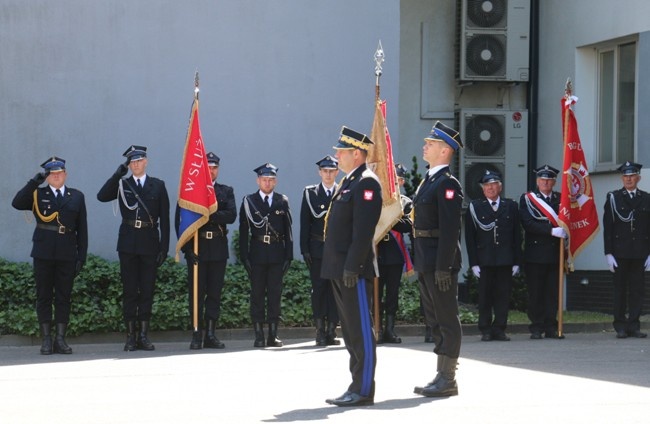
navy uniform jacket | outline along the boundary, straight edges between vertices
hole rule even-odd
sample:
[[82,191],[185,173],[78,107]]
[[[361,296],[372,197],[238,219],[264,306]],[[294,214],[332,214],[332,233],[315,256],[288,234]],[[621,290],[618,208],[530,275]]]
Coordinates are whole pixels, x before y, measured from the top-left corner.
[[332,188],[332,195],[328,197],[322,183],[305,187],[302,200],[300,215],[300,248],[302,254],[309,253],[313,258],[318,259],[323,257],[325,215],[329,208],[331,199],[336,191],[337,185]]
[[[469,206],[466,213],[465,226],[465,237],[469,263],[470,266],[503,266],[522,265],[523,260],[522,245],[522,236],[517,203],[513,199],[501,198],[497,211],[494,211],[488,199],[484,198],[471,201],[474,211],[474,217]],[[494,226],[491,230],[487,228]]]
[[170,227],[170,207],[168,195],[163,181],[147,175],[140,197],[148,209],[149,213],[143,208],[136,198],[132,188],[135,189],[136,183],[133,177],[123,178],[124,198],[129,206],[138,206],[132,210],[127,207],[118,192],[120,177],[114,174],[107,181],[97,194],[98,201],[107,202],[118,199],[122,218],[131,221],[140,220],[146,227],[137,228],[124,222],[120,225],[117,247],[117,252],[144,255],[149,254],[156,255],[161,252],[166,255],[169,249]]
[[[551,231],[554,226],[551,223],[542,213],[533,206],[531,206],[533,213],[529,210],[525,199],[526,193],[520,197],[519,210],[520,222],[525,232],[524,257],[526,262],[542,264],[559,264],[559,251],[561,239],[551,235]],[[555,212],[558,213],[560,202],[560,193],[553,191],[551,194],[550,205]],[[542,201],[543,195],[537,190],[533,193]]]
[[375,276],[373,246],[373,240],[375,229],[381,213],[382,201],[380,184],[375,174],[362,164],[350,175],[344,179],[338,192],[333,198],[331,208],[328,215],[323,260],[320,278],[342,280],[344,270],[351,271],[366,279],[370,279]]
[[[222,261],[229,259],[229,251],[227,235],[228,231],[226,225],[231,224],[236,220],[237,214],[233,188],[224,184],[215,183],[214,185],[218,206],[217,211],[209,215],[209,220],[199,230],[198,254],[201,261]],[[178,236],[180,222],[180,209],[177,203],[175,217],[175,229]],[[193,239],[191,239],[183,246],[182,250],[188,249],[193,250]]]
[[[33,197],[35,189],[37,193],[36,208],[47,220],[55,211],[59,213],[58,218],[48,222],[42,221],[34,210],[36,225],[32,238],[33,246],[30,257],[39,259],[73,261],[85,262],[87,253],[88,239],[87,216],[84,195],[78,190],[66,186],[64,195],[60,206],[56,205],[55,195],[48,185],[39,189],[37,183],[31,180],[16,194],[11,205],[18,210],[33,210]],[[57,231],[41,228],[44,225],[56,227]],[[59,228],[62,224],[66,230],[60,229],[65,234],[59,234]]]
[[[385,237],[379,242],[377,247],[378,263],[381,265],[403,265],[405,261],[404,256],[397,241],[390,230]],[[403,234],[410,234],[412,229],[412,222],[410,216],[412,208],[412,201],[407,196],[401,195],[401,200],[403,212],[403,217],[390,229]],[[406,245],[406,241],[404,238],[404,242]]]
[[[622,189],[610,192],[607,196],[604,211],[603,225],[604,231],[604,246],[605,254],[612,254],[615,258],[636,259],[646,259],[650,253],[650,194],[637,189],[635,198],[631,199],[626,189]],[[621,218],[630,221],[625,223]],[[633,216],[633,220],[628,219]]]
[[[269,212],[258,192],[245,196],[242,202],[239,214],[239,248],[241,261],[250,260],[251,264],[259,264],[282,263],[293,259],[292,219],[287,196],[274,192]],[[259,228],[249,221],[244,208],[247,201],[252,218],[255,222],[262,223],[264,216],[268,217],[268,226],[264,224]],[[266,243],[259,239],[268,236],[270,243]]]
[[[460,243],[461,215],[463,196],[460,184],[456,178],[452,176],[448,167],[444,167],[431,177],[426,178],[418,190],[413,200],[414,210],[414,250],[415,254],[414,267],[417,272],[432,272],[436,270],[444,271],[459,270],[461,265]],[[418,230],[428,231],[433,230],[439,234],[435,237],[417,237]]]

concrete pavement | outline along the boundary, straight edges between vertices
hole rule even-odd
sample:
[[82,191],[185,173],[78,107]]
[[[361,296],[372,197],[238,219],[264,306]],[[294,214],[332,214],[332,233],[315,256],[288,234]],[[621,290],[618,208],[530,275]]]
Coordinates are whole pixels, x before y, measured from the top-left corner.
[[188,333],[179,341],[151,337],[157,347],[155,352],[122,352],[123,342],[77,344],[71,339],[72,355],[40,356],[38,345],[0,346],[0,422],[5,423],[176,423],[209,422],[239,423],[276,422],[379,423],[412,422],[481,423],[648,423],[650,417],[650,339],[615,339],[613,332],[568,333],[565,340],[530,340],[527,334],[513,334],[510,342],[481,342],[476,335],[464,336],[457,377],[460,393],[457,397],[433,400],[412,394],[413,386],[426,384],[435,374],[435,356],[431,353],[432,345],[423,343],[421,337],[405,336],[402,345],[383,345],[378,348],[375,406],[351,409],[327,405],[324,400],[344,393],[349,383],[348,354],[344,347],[316,348],[311,338],[286,339],[284,348],[253,349],[252,338],[224,340],[228,348],[221,351],[190,351]]

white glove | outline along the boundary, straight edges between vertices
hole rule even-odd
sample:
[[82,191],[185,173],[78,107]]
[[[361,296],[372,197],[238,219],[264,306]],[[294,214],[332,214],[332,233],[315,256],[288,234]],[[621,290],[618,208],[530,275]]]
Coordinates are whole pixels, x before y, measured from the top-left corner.
[[519,273],[519,266],[517,265],[513,265],[512,268],[512,276],[514,276]]
[[[613,273],[615,272],[615,268],[619,266],[618,265],[615,259],[612,254],[608,254],[607,253],[606,258],[609,268],[609,270]],[[646,265],[648,265],[648,260],[650,260],[650,256],[646,262]]]
[[566,232],[565,231],[562,227],[553,227],[551,232],[552,236],[560,238],[566,238],[567,236]]
[[477,264],[477,266],[472,266],[472,268],[471,268],[474,275],[478,278],[480,278],[480,268]]
[[647,260],[646,258],[645,266],[645,270],[648,270],[650,267],[650,256],[648,256]]

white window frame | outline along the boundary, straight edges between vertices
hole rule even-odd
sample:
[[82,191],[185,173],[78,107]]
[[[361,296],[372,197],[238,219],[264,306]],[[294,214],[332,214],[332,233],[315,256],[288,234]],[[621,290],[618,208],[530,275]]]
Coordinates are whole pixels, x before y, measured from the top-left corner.
[[[597,171],[613,170],[625,160],[635,160],[637,143],[637,124],[636,115],[638,100],[638,37],[628,37],[595,46],[596,86],[596,121],[594,126],[596,133],[595,159]],[[621,83],[620,60],[621,47],[634,44],[634,103],[632,107],[633,111],[630,115],[632,120],[632,134],[630,142],[632,145],[627,147],[630,154],[619,154],[619,132],[621,128],[620,116],[621,112],[621,104],[619,96],[619,88]],[[602,113],[604,99],[601,87],[603,77],[601,66],[603,54],[613,52],[613,68],[611,93],[610,105],[611,113],[608,118],[611,125],[611,139],[603,140],[604,136],[610,138],[605,134],[601,134],[603,122],[605,118]],[[605,143],[612,149],[609,153],[611,159],[601,157],[601,149]]]

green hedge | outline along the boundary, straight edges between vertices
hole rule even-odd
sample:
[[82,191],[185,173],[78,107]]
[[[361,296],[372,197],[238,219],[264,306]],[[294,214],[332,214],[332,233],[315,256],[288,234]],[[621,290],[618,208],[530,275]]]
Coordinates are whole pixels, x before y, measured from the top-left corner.
[[[75,281],[72,297],[72,306],[69,329],[69,335],[123,331],[119,262],[106,260],[89,254],[85,267]],[[31,264],[23,262],[10,262],[0,258],[0,334],[37,335],[38,327],[35,309],[35,288]],[[190,326],[188,307],[187,273],[184,261],[177,263],[169,258],[159,269],[153,307],[152,330],[188,330]],[[308,271],[303,261],[294,261],[284,279],[282,303],[282,325],[295,327],[312,326],[310,293],[311,287]],[[249,307],[250,284],[244,268],[239,264],[229,264],[226,269],[225,284],[222,299],[222,309],[219,328],[242,328],[251,326]],[[400,291],[400,308],[397,317],[398,322],[415,324],[422,322],[419,305],[418,282],[414,279],[403,279]],[[461,320],[465,323],[475,323],[477,317],[471,308],[461,308]]]

